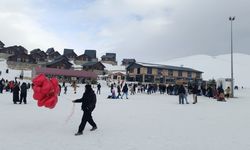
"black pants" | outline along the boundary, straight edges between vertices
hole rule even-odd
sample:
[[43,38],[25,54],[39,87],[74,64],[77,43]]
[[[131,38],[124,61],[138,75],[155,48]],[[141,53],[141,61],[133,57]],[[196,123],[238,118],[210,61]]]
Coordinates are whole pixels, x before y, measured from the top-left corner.
[[83,114],[80,126],[79,127],[78,132],[82,132],[83,131],[85,127],[87,122],[93,127],[96,127],[96,123],[94,121],[92,117],[92,112],[90,111],[84,111]]
[[26,99],[27,95],[26,93],[21,93],[20,96],[20,103],[21,105],[22,101],[26,104],[27,103]]

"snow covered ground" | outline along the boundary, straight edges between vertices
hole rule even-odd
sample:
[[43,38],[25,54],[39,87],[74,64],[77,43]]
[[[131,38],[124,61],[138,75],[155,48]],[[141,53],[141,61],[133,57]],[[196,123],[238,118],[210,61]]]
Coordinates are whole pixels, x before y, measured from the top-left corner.
[[[213,99],[199,96],[197,105],[190,104],[178,105],[178,97],[174,96],[162,95],[158,93],[150,95],[144,94],[129,95],[129,100],[120,100],[105,99],[111,90],[106,86],[105,82],[101,82],[102,86],[101,95],[97,95],[97,106],[93,113],[93,117],[97,124],[98,128],[95,132],[88,131],[91,127],[87,125],[82,136],[73,136],[77,130],[82,116],[81,105],[77,104],[73,105],[71,101],[82,96],[85,86],[80,84],[76,94],[73,94],[73,89],[69,87],[67,95],[61,94],[57,106],[53,109],[49,109],[37,106],[36,102],[32,97],[33,91],[29,89],[28,93],[27,104],[18,104],[14,105],[12,101],[12,94],[4,92],[0,97],[0,150],[61,150],[153,150],[237,150],[250,150],[250,117],[250,99],[250,89],[240,89],[234,93],[238,98],[230,99],[226,102],[218,102]],[[19,75],[19,71],[10,70],[9,79]],[[1,66],[2,74],[0,77],[7,76],[4,72],[5,68]],[[189,102],[193,102],[191,94],[188,98]]]

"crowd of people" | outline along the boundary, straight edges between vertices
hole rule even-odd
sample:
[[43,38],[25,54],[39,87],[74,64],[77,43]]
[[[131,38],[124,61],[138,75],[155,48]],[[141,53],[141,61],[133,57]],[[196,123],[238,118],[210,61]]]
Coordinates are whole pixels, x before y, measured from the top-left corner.
[[[197,84],[185,84],[181,83],[177,84],[167,84],[169,85],[163,84],[146,84],[130,83],[126,83],[122,82],[117,84],[113,82],[110,86],[110,93],[107,98],[110,99],[123,99],[124,95],[125,95],[127,99],[130,91],[130,95],[134,95],[137,93],[142,93],[151,94],[159,92],[160,94],[164,94],[173,95],[179,96],[179,104],[184,104],[184,100],[186,104],[190,104],[189,103],[187,99],[187,96],[191,94],[193,98],[193,100],[192,104],[196,104],[198,101],[197,97],[200,96],[205,96],[211,98],[213,98],[219,101],[223,101],[225,102],[231,95],[231,91],[230,87],[225,88],[224,90],[222,86],[218,86],[216,89],[216,85],[211,86],[203,87]],[[100,89],[101,87],[99,83],[97,87],[98,87],[97,93],[101,94],[100,93]]]
[[0,81],[0,93],[7,92],[13,93],[13,103],[16,104],[19,102],[19,104],[22,104],[22,101],[25,105],[27,102],[27,90],[30,89],[31,85],[30,83],[22,82],[22,85],[20,81],[18,82],[15,77],[15,80],[8,81],[7,79],[2,78]]

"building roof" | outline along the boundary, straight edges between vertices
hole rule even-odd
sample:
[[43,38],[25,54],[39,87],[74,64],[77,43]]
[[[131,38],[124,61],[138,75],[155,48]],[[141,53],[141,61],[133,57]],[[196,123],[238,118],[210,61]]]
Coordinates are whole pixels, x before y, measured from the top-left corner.
[[100,64],[104,67],[102,68],[105,68],[105,64],[104,66],[101,62],[86,62],[88,63],[84,63],[82,66],[84,67],[91,66],[95,65],[99,63]]
[[97,78],[97,74],[93,72],[89,71],[82,71],[76,70],[62,69],[48,68],[36,67],[35,70],[37,74],[44,73],[42,74],[49,75],[60,75],[72,77],[78,77],[93,78]]
[[111,71],[116,71],[125,72],[126,70],[125,66],[116,65],[112,65],[107,63],[102,63],[105,67],[106,70]]
[[122,62],[125,63],[132,63],[137,61],[134,59],[123,59]]
[[70,64],[72,67],[73,64],[69,62],[68,58],[63,55],[57,57],[53,60],[55,61],[49,62],[45,65],[52,65],[56,63],[60,62],[64,60]]
[[147,63],[139,62],[135,62],[137,63],[132,63],[132,64],[127,67],[129,67],[134,64],[137,64],[141,66],[155,68],[159,68],[171,70],[176,70],[185,71],[189,71],[203,73],[203,72],[197,70],[191,69],[193,68],[181,67],[167,65],[157,64]]
[[50,57],[58,57],[62,55],[57,51],[54,52],[50,53],[47,55]]
[[50,48],[45,52],[48,54],[50,54],[56,51],[54,49],[53,47],[51,48]]
[[34,50],[30,51],[30,54],[35,53],[39,53],[41,51],[38,47],[37,49],[32,49]]
[[66,55],[64,56],[69,55],[71,54],[76,55],[76,52],[75,54],[74,49],[64,49],[64,51],[63,55]]
[[85,53],[83,53],[92,58],[96,58],[96,50],[85,50]]
[[6,45],[1,41],[0,40],[0,45],[2,46]]

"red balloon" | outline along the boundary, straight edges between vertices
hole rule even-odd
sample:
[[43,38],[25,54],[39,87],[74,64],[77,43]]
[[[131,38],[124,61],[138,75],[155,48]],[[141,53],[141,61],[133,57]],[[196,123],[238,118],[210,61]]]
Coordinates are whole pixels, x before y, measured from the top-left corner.
[[37,76],[32,80],[33,84],[40,86],[42,86],[42,85],[44,81],[45,79],[46,81],[46,78],[44,74],[40,74]]
[[56,95],[59,93],[59,87],[58,80],[55,78],[51,78],[51,80],[50,80],[53,86],[54,92]]
[[34,92],[33,97],[35,100],[39,100],[43,99],[46,95],[42,94],[43,93]]
[[36,85],[33,86],[33,91],[36,92],[40,93],[41,89],[42,88]]
[[59,89],[58,80],[55,78],[51,78],[50,80],[46,78],[44,74],[41,74],[32,80],[34,85],[33,87],[34,95],[33,93],[33,98],[37,100],[37,105],[40,107],[44,106],[51,109],[55,107],[57,103],[58,99],[58,95]]
[[51,92],[51,91],[53,87],[50,81],[51,80],[46,79],[43,83],[41,88],[41,92],[44,94],[52,93]]
[[57,97],[55,96],[53,96],[49,98],[44,104],[44,106],[51,109],[54,108],[57,102]]

